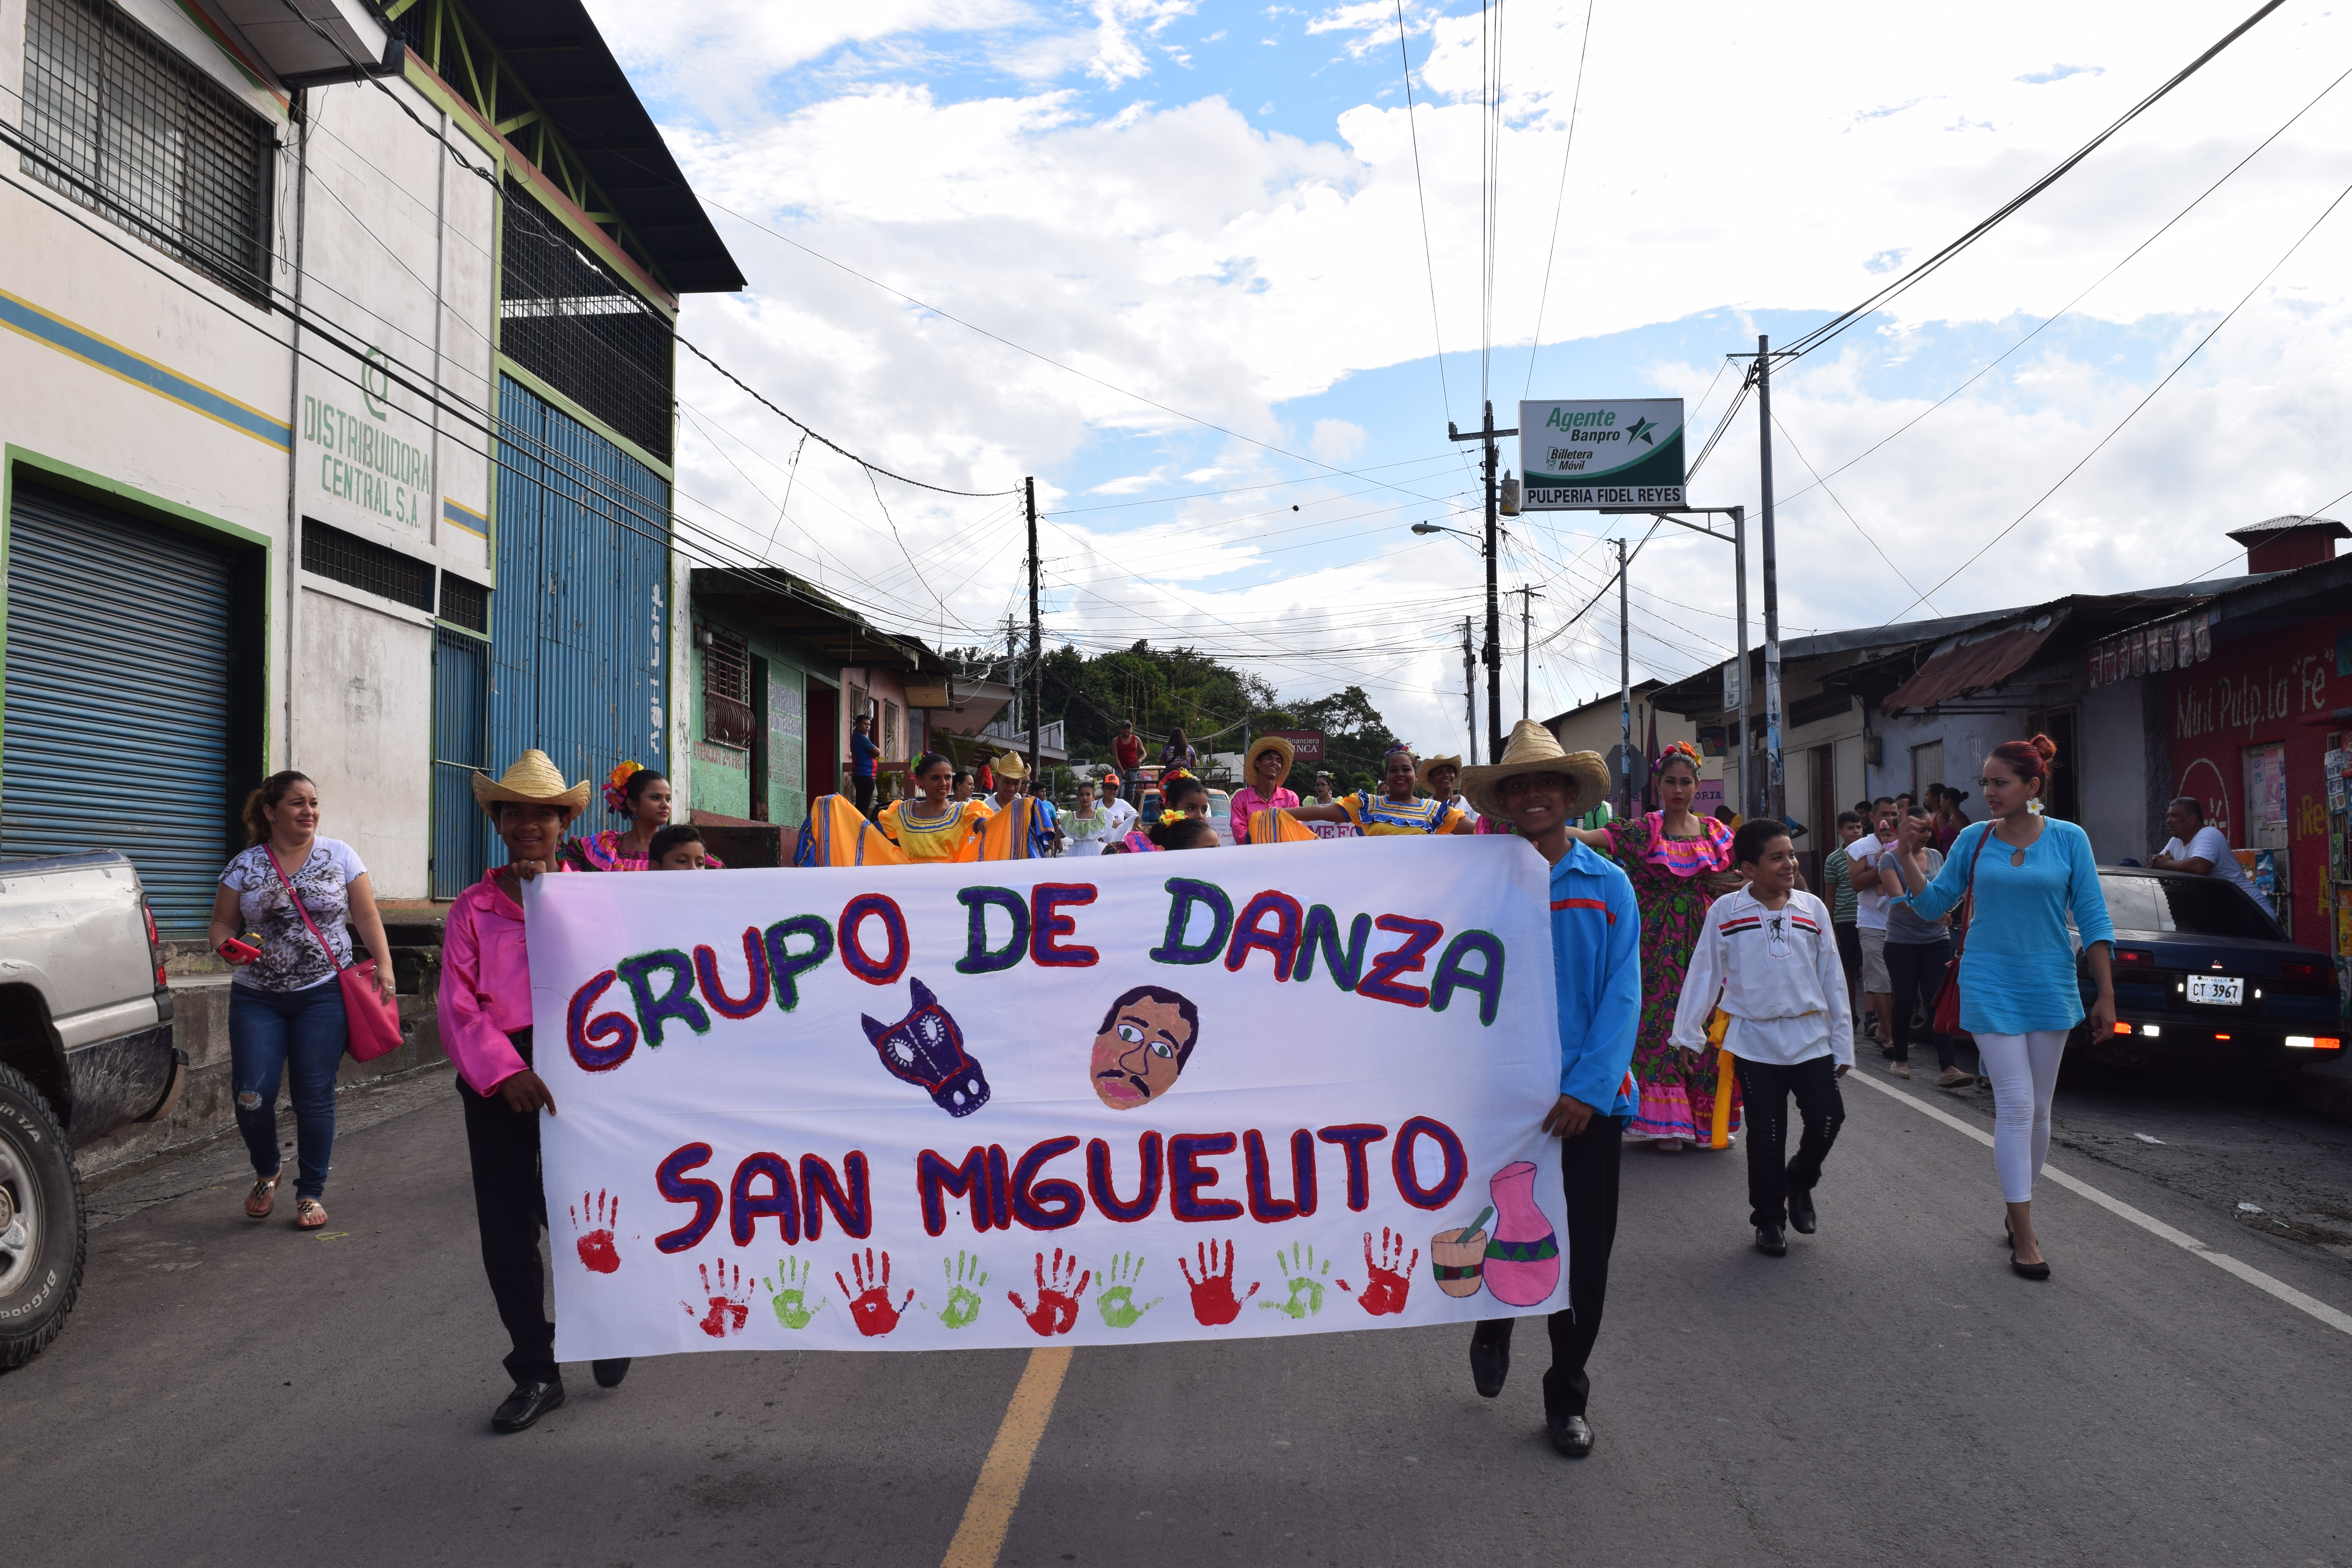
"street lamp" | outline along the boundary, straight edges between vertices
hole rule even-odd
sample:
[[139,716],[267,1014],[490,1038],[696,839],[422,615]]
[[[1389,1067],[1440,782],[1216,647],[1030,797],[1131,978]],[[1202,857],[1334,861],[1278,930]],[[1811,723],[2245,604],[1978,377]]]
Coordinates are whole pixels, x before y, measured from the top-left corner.
[[1425,521],[1411,524],[1411,531],[1418,535],[1427,535],[1440,533],[1452,533],[1481,542],[1479,535],[1469,531]]

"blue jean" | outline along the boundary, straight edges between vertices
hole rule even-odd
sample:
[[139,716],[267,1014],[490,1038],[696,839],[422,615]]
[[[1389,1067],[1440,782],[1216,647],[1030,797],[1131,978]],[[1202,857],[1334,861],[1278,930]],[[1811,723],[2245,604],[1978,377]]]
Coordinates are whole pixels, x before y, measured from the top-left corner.
[[347,1043],[347,1020],[340,985],[333,978],[295,992],[276,992],[233,984],[229,1019],[236,1117],[257,1176],[272,1176],[280,1169],[276,1105],[282,1078],[290,1078],[290,1100],[297,1119],[298,1197],[321,1198],[329,1170],[333,1140],[335,1077]]

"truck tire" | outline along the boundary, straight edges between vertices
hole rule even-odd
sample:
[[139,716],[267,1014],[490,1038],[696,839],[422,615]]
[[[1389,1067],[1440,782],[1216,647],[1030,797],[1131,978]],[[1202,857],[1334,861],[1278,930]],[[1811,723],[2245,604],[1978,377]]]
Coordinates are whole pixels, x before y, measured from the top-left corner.
[[0,1371],[19,1366],[59,1334],[79,1292],[86,1253],[85,1216],[78,1173],[59,1124],[46,1100],[15,1069],[0,1064]]

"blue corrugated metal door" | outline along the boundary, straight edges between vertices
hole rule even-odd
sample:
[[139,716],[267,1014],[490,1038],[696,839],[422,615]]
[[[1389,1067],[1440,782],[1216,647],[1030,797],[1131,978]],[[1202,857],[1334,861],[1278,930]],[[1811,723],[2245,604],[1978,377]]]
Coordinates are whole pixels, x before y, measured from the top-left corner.
[[501,772],[520,751],[533,746],[546,752],[568,779],[601,781],[623,759],[667,771],[667,487],[658,475],[509,378],[500,378],[501,441],[496,522],[498,588],[491,600],[490,771]]
[[231,564],[227,548],[21,482],[12,495],[7,547],[5,752],[0,752],[0,852],[15,858],[110,847],[127,854],[137,867],[161,927],[180,936],[203,932],[218,874],[230,847]]
[[487,767],[488,645],[479,638],[444,626],[435,628],[432,808],[434,816],[430,888],[434,899],[453,899],[481,878],[489,862],[489,823],[471,793],[473,773]]

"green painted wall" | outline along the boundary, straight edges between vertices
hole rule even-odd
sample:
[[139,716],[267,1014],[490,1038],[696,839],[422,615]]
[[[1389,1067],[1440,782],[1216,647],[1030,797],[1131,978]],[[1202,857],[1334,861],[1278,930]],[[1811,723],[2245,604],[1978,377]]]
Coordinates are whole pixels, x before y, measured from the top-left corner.
[[[745,639],[752,662],[755,711],[765,714],[767,760],[766,821],[797,827],[807,813],[805,734],[807,695],[812,685],[837,686],[837,671],[826,669],[796,645],[729,616],[698,610],[695,621],[735,632]],[[752,819],[752,752],[706,739],[703,665],[708,651],[696,647],[693,677],[694,771],[692,809],[740,818]]]

